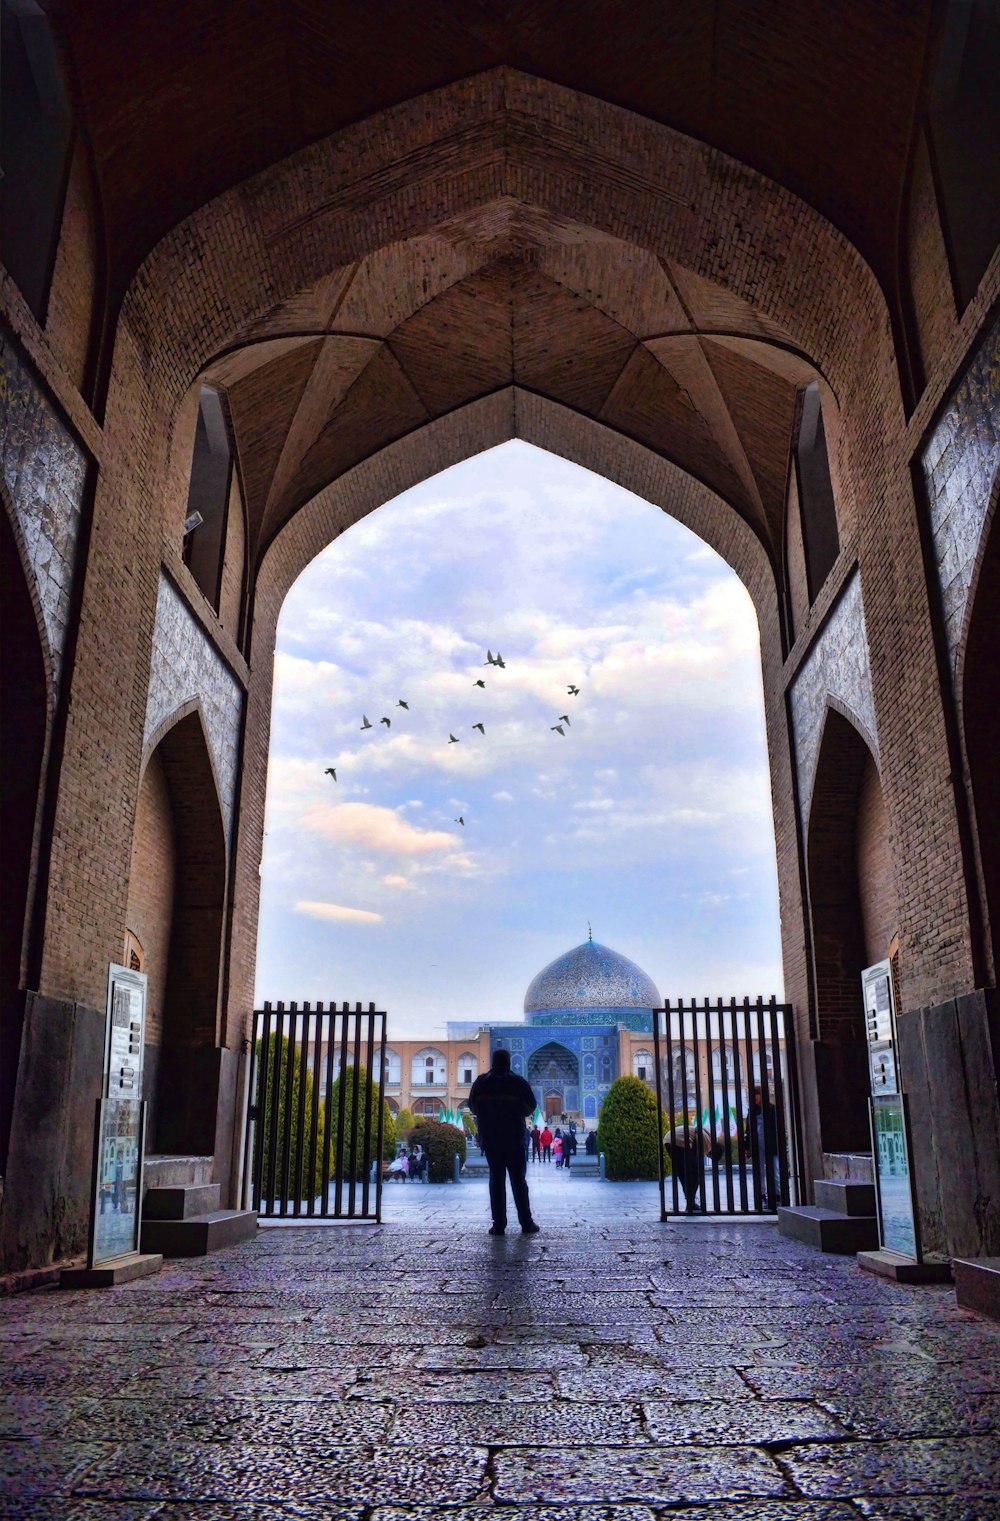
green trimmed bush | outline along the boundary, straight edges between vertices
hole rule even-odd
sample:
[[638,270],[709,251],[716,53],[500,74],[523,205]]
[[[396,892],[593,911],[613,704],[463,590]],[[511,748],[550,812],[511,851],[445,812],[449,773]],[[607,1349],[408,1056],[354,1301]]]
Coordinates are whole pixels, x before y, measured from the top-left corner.
[[655,1092],[641,1079],[629,1075],[617,1078],[610,1086],[600,1112],[597,1135],[598,1151],[604,1154],[607,1179],[619,1181],[659,1178],[658,1157],[659,1137],[657,1119],[657,1102]]
[[398,1140],[404,1139],[407,1133],[412,1130],[416,1122],[413,1112],[408,1108],[403,1107],[395,1118],[395,1133]]
[[454,1173],[454,1157],[457,1152],[463,1166],[466,1158],[466,1139],[464,1131],[451,1124],[423,1117],[410,1134],[409,1141],[411,1146],[420,1146],[429,1160],[429,1182],[446,1182],[452,1180]]

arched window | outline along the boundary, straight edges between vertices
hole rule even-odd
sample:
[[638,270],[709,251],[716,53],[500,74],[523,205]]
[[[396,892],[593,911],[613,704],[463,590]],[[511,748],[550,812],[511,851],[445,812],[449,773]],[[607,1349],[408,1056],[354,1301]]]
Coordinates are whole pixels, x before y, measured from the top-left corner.
[[471,1085],[475,1081],[478,1074],[478,1060],[475,1054],[468,1052],[463,1052],[458,1059],[458,1083],[463,1086]]
[[800,527],[809,601],[813,603],[839,554],[839,538],[833,488],[830,473],[819,383],[813,380],[801,393],[798,431],[794,451]]
[[[385,1080],[386,1086],[399,1085],[401,1078],[401,1064],[399,1054],[387,1046],[385,1053],[386,1071]],[[377,1051],[373,1060],[373,1078],[377,1082],[380,1072],[380,1055]]]
[[738,1060],[732,1046],[728,1045],[716,1046],[712,1052],[712,1066],[713,1080],[716,1085],[721,1085],[724,1076],[727,1087],[731,1087],[734,1081]]
[[2,213],[0,220],[0,259],[11,274],[36,319],[44,321],[62,214],[73,119],[49,23],[36,0],[2,0],[0,11],[3,44],[0,53],[0,149]]
[[633,1052],[632,1059],[632,1067],[633,1075],[643,1081],[651,1084],[655,1083],[655,1071],[653,1055],[648,1049],[642,1048]]
[[184,528],[184,559],[203,594],[217,612],[220,608],[231,490],[233,483],[232,456],[228,426],[219,393],[204,385],[201,389]]
[[415,1100],[410,1107],[414,1116],[438,1118],[441,1107],[439,1100],[425,1097]]
[[425,1048],[413,1056],[411,1068],[411,1086],[447,1086],[447,1061],[443,1053],[436,1048]]

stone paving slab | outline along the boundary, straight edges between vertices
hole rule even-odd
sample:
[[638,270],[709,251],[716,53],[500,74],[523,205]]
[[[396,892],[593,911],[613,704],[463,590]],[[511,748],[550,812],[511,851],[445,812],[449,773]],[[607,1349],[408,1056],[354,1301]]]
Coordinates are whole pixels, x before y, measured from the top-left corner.
[[103,1293],[42,1290],[0,1303],[0,1518],[11,1521],[398,1521],[860,1521],[1000,1521],[1000,1328],[957,1309],[950,1291],[915,1289],[868,1278],[850,1258],[824,1258],[761,1223],[659,1222],[656,1189],[550,1175],[530,1179],[541,1235],[489,1238],[486,1182],[400,1190],[387,1200],[384,1227],[275,1229],[210,1258],[169,1264],[159,1276]]

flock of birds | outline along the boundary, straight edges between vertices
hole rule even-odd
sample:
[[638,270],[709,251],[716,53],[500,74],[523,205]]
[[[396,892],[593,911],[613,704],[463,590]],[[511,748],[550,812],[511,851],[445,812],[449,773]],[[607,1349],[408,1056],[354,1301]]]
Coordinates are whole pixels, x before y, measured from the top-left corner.
[[[560,714],[556,723],[550,725],[550,731],[565,737],[567,728],[572,725],[568,713]],[[506,670],[506,663],[499,651],[495,654],[488,648],[485,666]],[[362,717],[361,732],[371,730],[375,727],[365,713]],[[580,694],[580,686],[570,683],[567,688],[567,695],[575,697]],[[378,721],[379,725],[391,730],[392,719],[384,714]],[[471,725],[471,729],[478,732],[485,737],[485,723],[477,722]],[[409,703],[400,697],[394,706],[409,712]],[[331,766],[325,769],[325,774],[337,781],[337,769]],[[461,739],[453,733],[449,732],[447,741],[448,745],[459,743]],[[485,690],[487,683],[480,677],[472,684],[476,687]],[[464,816],[460,815],[453,821],[461,826],[465,826]]]

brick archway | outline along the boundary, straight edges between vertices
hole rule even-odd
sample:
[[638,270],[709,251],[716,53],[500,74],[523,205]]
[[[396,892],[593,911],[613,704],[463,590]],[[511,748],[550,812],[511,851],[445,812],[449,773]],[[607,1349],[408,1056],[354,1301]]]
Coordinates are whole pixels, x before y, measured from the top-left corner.
[[144,946],[149,987],[145,1089],[150,1099],[150,1150],[213,1156],[219,1081],[219,1015],[227,868],[226,843],[216,781],[200,713],[196,707],[171,724],[146,760],[139,797],[127,912],[128,929]]
[[863,967],[888,956],[896,928],[896,897],[888,829],[877,764],[858,728],[836,708],[828,707],[821,741],[808,823],[807,854],[810,929],[812,938],[820,1125],[824,1151],[866,1151],[870,1149],[867,1110],[868,1080],[860,976]]
[[1000,530],[997,526],[1000,479],[994,485],[991,517],[984,532],[985,542],[973,591],[965,645],[960,669],[963,733],[974,811],[974,824],[978,846],[978,863],[992,953],[994,982],[1000,962],[1000,750],[1000,715],[996,702],[996,678],[1000,665]]
[[4,758],[4,779],[0,795],[0,838],[3,852],[2,899],[0,906],[0,1177],[5,1172],[24,1013],[24,980],[22,976],[35,868],[35,847],[41,787],[48,735],[49,703],[46,658],[35,607],[5,502],[0,502],[0,584],[3,602],[0,692],[0,751]]

